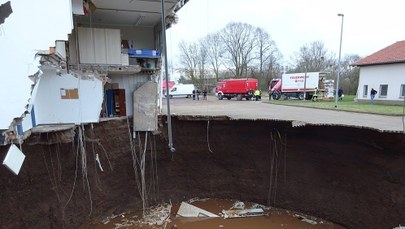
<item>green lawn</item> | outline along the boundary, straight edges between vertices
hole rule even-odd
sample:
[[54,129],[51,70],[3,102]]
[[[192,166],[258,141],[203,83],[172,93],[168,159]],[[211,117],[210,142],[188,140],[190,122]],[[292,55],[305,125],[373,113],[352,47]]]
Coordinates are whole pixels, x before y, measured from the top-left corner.
[[387,105],[375,104],[373,105],[369,103],[360,103],[354,102],[355,95],[354,97],[353,95],[349,96],[345,95],[342,101],[338,101],[338,105],[335,109],[335,99],[330,100],[326,100],[314,102],[310,100],[303,101],[298,99],[282,100],[283,99],[277,100],[269,100],[267,96],[263,97],[262,101],[267,103],[274,104],[294,106],[299,106],[315,108],[322,109],[328,109],[335,110],[356,112],[377,114],[390,115],[403,115],[404,109],[402,105]]

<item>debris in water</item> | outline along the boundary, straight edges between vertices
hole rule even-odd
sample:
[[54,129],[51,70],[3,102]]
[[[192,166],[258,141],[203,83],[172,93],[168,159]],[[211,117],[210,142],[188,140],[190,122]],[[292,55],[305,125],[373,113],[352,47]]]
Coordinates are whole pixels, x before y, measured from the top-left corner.
[[200,208],[185,202],[182,202],[179,209],[177,213],[177,215],[184,217],[219,217],[219,216],[215,214]]
[[[143,225],[147,225],[151,226],[155,225],[157,226],[161,226],[167,223],[171,222],[169,218],[171,210],[172,205],[170,204],[163,204],[147,210],[143,218],[142,219],[138,219],[137,220],[138,216],[133,216],[128,219],[126,218],[125,214],[123,214],[117,215],[122,217],[121,222],[119,223],[115,223],[115,229],[124,228],[135,226],[143,227],[141,226]],[[109,217],[108,216],[106,220],[103,220],[103,223],[106,224],[110,222],[110,220],[117,217],[117,216],[112,215],[114,216]]]
[[229,210],[222,210],[222,212],[221,216],[225,218],[225,219],[230,218],[236,218],[254,216],[260,216],[265,215],[264,210],[264,206],[257,204],[253,205],[252,208],[248,209],[245,209],[245,205],[244,202],[240,201],[236,201],[233,205]]
[[255,208],[257,209],[250,209],[232,210],[222,210],[223,217],[226,219],[229,218],[237,218],[246,217],[257,216],[261,216],[265,215],[264,210],[260,208]]
[[313,219],[309,219],[309,218],[302,215],[296,214],[293,215],[293,216],[304,222],[309,223],[313,225],[315,225],[319,223]]
[[210,200],[209,198],[202,198],[196,197],[194,198],[193,198],[187,201],[187,203],[192,203],[197,201],[202,202],[204,202]]
[[170,215],[172,205],[170,204],[164,204],[148,210],[143,219],[142,218],[143,223],[146,223],[150,225],[158,225],[160,226],[164,224],[168,219]]
[[245,207],[245,206],[244,202],[240,201],[236,201],[238,202],[235,202],[231,208],[232,209],[244,209]]
[[309,223],[313,225],[316,225],[318,223],[316,221],[304,218],[304,219],[301,220],[304,222],[305,222]]
[[253,204],[251,208],[260,208],[264,210],[270,210],[271,208],[272,207],[267,207],[261,204]]

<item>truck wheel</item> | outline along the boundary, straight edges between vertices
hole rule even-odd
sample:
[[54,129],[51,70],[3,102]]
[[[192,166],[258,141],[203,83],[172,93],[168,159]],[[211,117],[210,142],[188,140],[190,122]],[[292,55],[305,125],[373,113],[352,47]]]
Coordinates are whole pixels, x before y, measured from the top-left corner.
[[228,100],[231,100],[231,97],[227,97]]
[[275,100],[279,100],[281,96],[281,94],[279,93],[273,93],[272,98]]
[[312,96],[312,101],[314,102],[318,101],[318,96]]
[[248,101],[251,100],[251,97],[246,97],[246,101],[247,99]]
[[300,100],[304,100],[304,93],[299,93],[298,96],[299,101]]
[[239,101],[243,99],[241,98],[243,98],[241,94],[239,94],[237,96],[237,100]]
[[223,100],[223,95],[222,94],[218,94],[218,98],[219,100]]

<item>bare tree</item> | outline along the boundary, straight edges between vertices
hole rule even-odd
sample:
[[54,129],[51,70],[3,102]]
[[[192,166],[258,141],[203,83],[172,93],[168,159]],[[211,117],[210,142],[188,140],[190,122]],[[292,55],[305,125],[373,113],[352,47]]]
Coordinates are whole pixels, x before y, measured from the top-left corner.
[[201,89],[203,89],[203,84],[204,86],[207,76],[208,78],[207,73],[206,65],[208,58],[208,54],[204,46],[202,41],[201,40],[196,58],[197,59],[198,75],[198,79],[196,83],[196,84],[200,86]]
[[208,70],[206,66],[208,58],[207,52],[204,47],[202,41],[198,42],[190,43],[190,44],[184,41],[179,44],[180,52],[180,63],[181,67],[176,70],[180,71],[183,75],[183,80],[189,79],[192,83],[201,87],[203,86],[207,76]]
[[195,81],[196,83],[196,78],[198,70],[198,61],[199,45],[196,43],[192,43],[190,44],[184,41],[183,41],[179,43],[180,55],[180,64],[181,66],[178,70],[184,74],[184,78],[189,79],[194,83]]
[[235,77],[242,77],[243,73],[247,74],[248,67],[253,59],[253,51],[256,44],[256,40],[254,39],[255,33],[255,28],[251,25],[244,23],[237,23],[233,22],[228,24],[225,28],[220,31],[223,44],[224,42],[226,52],[225,53],[226,59],[228,64],[226,67],[233,72]]
[[270,57],[269,53],[273,50],[274,42],[275,41],[271,40],[270,36],[267,32],[260,28],[257,28],[255,32],[257,41],[257,58],[259,62],[258,65],[259,69],[259,74],[262,75],[264,74],[264,65],[265,63]]
[[305,45],[300,48],[299,52],[295,53],[294,62],[295,60],[295,66],[292,70],[296,72],[315,71],[322,71],[334,65],[335,61],[330,52],[324,47],[324,43],[320,41],[316,41]]
[[351,65],[355,62],[360,59],[359,55],[353,54],[355,55],[346,55],[341,63],[341,76],[339,84],[342,88],[345,94],[351,95],[355,95],[357,93],[357,89],[359,81],[359,68]]
[[256,49],[256,57],[258,69],[256,75],[262,88],[267,87],[268,82],[275,77],[281,73],[281,68],[280,61],[282,56],[277,47],[274,41],[272,40],[270,35],[263,29],[259,27],[256,29],[255,36],[257,45],[255,51]]
[[[255,27],[245,23],[237,23],[233,22],[228,24],[227,26],[218,32],[210,34],[198,42],[189,44],[183,41],[179,46],[180,52],[180,62],[181,66],[179,69],[184,77],[183,80],[190,79],[195,85],[211,84],[220,80],[219,78],[228,78],[253,77],[258,79],[260,88],[265,88],[270,80],[281,73],[281,68],[280,61],[282,56],[272,38],[264,29]],[[215,75],[215,81],[211,74]]]
[[222,61],[221,59],[223,55],[224,51],[223,42],[222,44],[221,36],[217,33],[213,33],[204,38],[202,42],[207,54],[207,60],[208,62],[211,66],[217,82],[218,80],[219,82],[219,74]]

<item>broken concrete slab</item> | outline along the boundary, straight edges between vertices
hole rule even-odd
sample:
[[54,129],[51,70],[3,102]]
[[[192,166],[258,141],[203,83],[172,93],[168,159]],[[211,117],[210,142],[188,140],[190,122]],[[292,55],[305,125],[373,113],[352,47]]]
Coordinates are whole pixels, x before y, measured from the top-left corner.
[[252,209],[247,209],[229,210],[223,210],[222,212],[223,216],[225,219],[232,218],[251,217],[254,216],[261,216],[265,215],[264,210],[260,208],[256,208]]
[[200,208],[185,202],[182,202],[179,209],[177,213],[177,215],[184,217],[219,217],[219,216],[215,214]]

